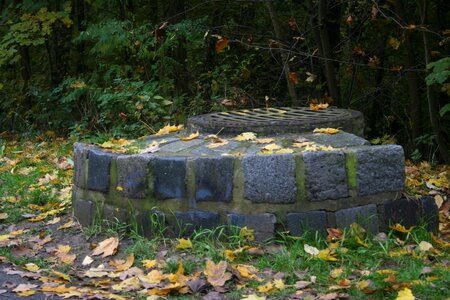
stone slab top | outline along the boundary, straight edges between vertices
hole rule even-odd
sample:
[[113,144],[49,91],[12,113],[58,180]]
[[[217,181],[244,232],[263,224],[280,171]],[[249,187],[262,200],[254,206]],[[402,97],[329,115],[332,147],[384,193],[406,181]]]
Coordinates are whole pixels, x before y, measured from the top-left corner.
[[100,145],[101,150],[107,152],[113,152],[123,154],[151,154],[161,156],[185,156],[189,157],[220,156],[243,156],[259,154],[282,154],[323,151],[344,150],[348,148],[369,146],[371,144],[366,140],[353,134],[342,131],[333,134],[308,132],[296,134],[290,133],[285,134],[267,135],[258,134],[251,132],[247,132],[237,135],[216,135],[200,133],[190,133],[187,131],[178,131],[178,132],[162,135],[154,135],[148,136],[135,140],[120,144],[106,144]]

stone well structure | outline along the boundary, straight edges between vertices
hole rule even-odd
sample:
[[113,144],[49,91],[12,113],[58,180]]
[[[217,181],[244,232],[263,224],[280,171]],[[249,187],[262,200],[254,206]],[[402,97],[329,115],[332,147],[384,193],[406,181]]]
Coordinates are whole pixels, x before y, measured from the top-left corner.
[[[141,148],[151,145],[159,145],[158,152],[141,154],[117,154],[93,145],[76,143],[74,151],[75,167],[73,194],[74,214],[83,225],[89,225],[96,218],[135,222],[145,235],[153,235],[155,220],[166,225],[175,234],[189,234],[200,228],[212,228],[222,225],[246,226],[255,230],[255,237],[259,240],[271,238],[277,229],[299,236],[306,230],[316,230],[325,235],[327,227],[346,227],[356,221],[374,234],[392,223],[401,223],[408,227],[426,219],[431,229],[437,225],[437,208],[432,198],[408,199],[401,196],[405,186],[404,154],[401,145],[373,145],[361,137],[363,130],[362,115],[358,112],[334,109],[321,111],[282,108],[269,110],[266,115],[262,109],[207,115],[192,118],[187,124],[188,131],[200,130],[200,137],[186,141],[180,140],[180,136],[187,136],[189,132],[174,133],[160,136],[150,136],[140,142]],[[336,134],[312,133],[315,127],[342,127],[351,132],[340,131]],[[258,132],[258,139],[235,140],[236,134],[249,131]],[[226,142],[216,148],[207,136],[222,131],[219,135]],[[264,150],[268,145],[277,145],[273,150]],[[283,123],[288,130],[282,133]]]

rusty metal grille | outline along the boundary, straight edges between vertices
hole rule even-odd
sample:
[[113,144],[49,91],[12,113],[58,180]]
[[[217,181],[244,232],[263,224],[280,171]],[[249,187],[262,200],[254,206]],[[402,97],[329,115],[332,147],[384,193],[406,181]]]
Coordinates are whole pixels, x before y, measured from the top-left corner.
[[219,131],[223,133],[234,133],[246,131],[252,131],[264,133],[303,132],[308,131],[317,127],[339,127],[350,132],[356,132],[362,136],[363,120],[362,113],[357,111],[344,109],[330,108],[315,111],[305,107],[290,108],[284,107],[282,108],[267,108],[247,109],[234,111],[213,113],[191,117],[188,121],[188,129],[214,133]]

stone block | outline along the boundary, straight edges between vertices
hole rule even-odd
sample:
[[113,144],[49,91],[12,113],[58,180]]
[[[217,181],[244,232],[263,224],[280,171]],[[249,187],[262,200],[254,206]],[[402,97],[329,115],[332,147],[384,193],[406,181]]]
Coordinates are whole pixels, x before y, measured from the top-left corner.
[[296,201],[297,189],[295,178],[295,163],[293,155],[289,154],[281,155],[251,155],[243,158],[244,186],[244,190],[245,198],[253,202],[258,203],[264,202],[269,203],[292,203]]
[[397,145],[385,145],[381,146],[371,146],[358,149],[355,152],[357,163],[356,170],[358,195],[368,195],[386,192],[401,192],[405,187],[405,172],[404,153],[402,147]]
[[117,157],[117,167],[118,185],[123,189],[119,192],[124,196],[134,198],[145,198],[146,194],[148,190],[148,171],[151,155],[128,155],[124,156]]
[[435,201],[434,197],[428,196],[424,196],[418,199],[421,207],[421,221],[425,223],[426,228],[430,231],[437,232],[439,227],[439,209]]
[[368,205],[362,206],[344,209],[339,210],[335,212],[336,226],[339,228],[345,228],[349,227],[353,223],[357,223],[365,228],[369,232],[373,234],[378,233],[379,229],[379,223],[377,211],[377,206],[374,204],[370,204]]
[[397,224],[398,223],[408,228],[414,226],[418,224],[421,216],[419,202],[415,199],[400,198],[402,199],[393,200],[384,202],[383,207],[383,211],[384,227],[387,228],[391,225]]
[[151,163],[152,167],[153,185],[153,192],[158,199],[182,199],[186,197],[186,158],[182,157],[156,157]]
[[307,196],[309,201],[321,201],[331,199],[335,199],[348,197],[348,188],[347,181],[346,162],[344,153],[340,151],[333,151],[329,152],[323,151],[318,152],[307,152],[303,153],[303,157],[305,168],[305,185]]
[[113,156],[113,154],[105,152],[98,150],[89,150],[88,169],[88,175],[87,186],[89,190],[99,191],[102,192],[106,192],[109,190],[110,172],[110,167]]
[[117,207],[105,204],[103,204],[103,208],[102,219],[114,223],[120,222],[121,223],[127,223],[129,220],[129,213],[127,210]]
[[79,199],[73,201],[73,205],[74,217],[78,220],[80,224],[84,227],[91,225],[93,221],[95,214],[95,209],[96,209],[93,202],[87,200]]
[[166,234],[168,229],[166,219],[164,213],[156,210],[149,211],[139,211],[135,216],[137,228],[139,234],[144,236],[147,238],[152,238],[156,236],[154,235],[161,234]]
[[73,180],[75,185],[83,189],[87,188],[86,187],[86,162],[88,158],[89,148],[86,144],[80,143],[75,143],[74,146],[74,175]]
[[255,241],[264,241],[273,238],[275,228],[276,218],[274,214],[267,213],[255,214],[244,214],[232,213],[227,215],[228,221],[227,219],[228,225],[242,227],[246,227],[254,230]]
[[301,236],[305,231],[317,231],[326,237],[327,219],[327,215],[325,211],[308,211],[310,212],[294,213],[288,213],[286,219],[287,217],[287,223],[286,225],[291,235],[297,236]]
[[197,146],[205,142],[204,141],[203,139],[192,139],[194,140],[185,141],[181,141],[181,140],[167,144],[161,145],[159,152],[175,153],[184,151],[192,147]]
[[370,142],[356,135],[342,131],[337,134],[332,135],[326,134],[304,134],[304,138],[305,138],[318,144],[329,146],[336,148],[370,145]]
[[209,228],[208,229],[216,228],[219,224],[220,218],[219,214],[214,212],[200,211],[194,211],[182,212],[178,211],[175,212],[176,224],[175,232],[179,237],[179,235],[188,236],[192,234],[196,230]]
[[195,197],[197,201],[230,202],[232,199],[234,167],[233,169],[234,157],[213,157],[211,158],[199,158],[195,160]]

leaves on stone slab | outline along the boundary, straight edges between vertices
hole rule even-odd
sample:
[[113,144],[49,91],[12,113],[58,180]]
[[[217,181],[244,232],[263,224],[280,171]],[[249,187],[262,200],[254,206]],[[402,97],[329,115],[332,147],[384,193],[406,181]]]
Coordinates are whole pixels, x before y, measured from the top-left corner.
[[256,134],[252,132],[244,132],[235,137],[235,140],[238,141],[249,141],[256,140]]
[[200,134],[198,130],[197,132],[193,133],[192,132],[189,136],[185,137],[180,137],[180,140],[184,141],[188,141],[198,138]]
[[112,237],[107,239],[106,239],[98,244],[98,245],[94,250],[91,255],[94,256],[102,255],[103,258],[109,256],[116,254],[118,247],[119,243],[119,239],[116,237]]
[[313,133],[317,133],[330,134],[336,134],[340,132],[340,130],[335,128],[315,128],[313,131]]
[[158,131],[155,135],[159,136],[162,135],[166,135],[170,133],[178,131],[183,129],[184,126],[182,125],[172,125],[168,124],[166,125]]

